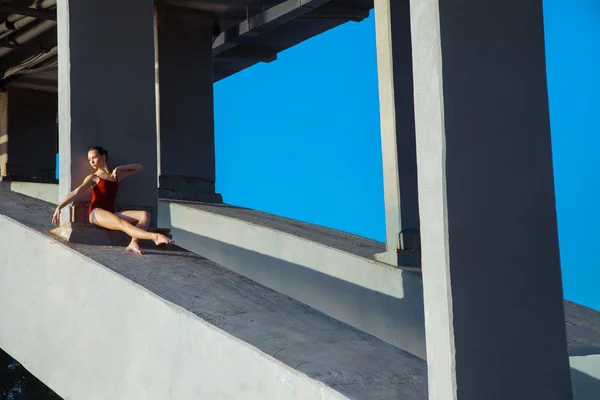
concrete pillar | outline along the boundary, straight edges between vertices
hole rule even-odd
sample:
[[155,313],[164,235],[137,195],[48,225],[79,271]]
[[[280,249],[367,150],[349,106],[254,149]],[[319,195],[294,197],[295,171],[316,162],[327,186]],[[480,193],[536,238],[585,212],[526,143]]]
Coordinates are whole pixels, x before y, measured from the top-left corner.
[[[157,139],[155,114],[153,4],[145,0],[108,0],[100,2],[89,0],[59,0],[57,6],[58,20],[59,68],[59,103],[60,193],[61,199],[81,183],[85,176],[93,172],[87,162],[87,151],[90,146],[104,146],[109,152],[109,166],[113,168],[120,164],[141,163],[145,166],[142,171],[126,180],[120,187],[118,203],[128,208],[140,208],[152,211],[153,223],[156,219],[157,199]],[[63,213],[63,221],[69,217]]]
[[206,201],[221,201],[221,197],[215,194],[215,162],[212,41],[213,21],[202,14],[157,6],[156,11],[158,75],[159,89],[159,197],[164,198]]
[[405,1],[375,0],[375,15],[379,85],[381,131],[386,225],[386,252],[377,256],[380,260],[390,264],[415,267],[420,266],[419,223],[417,173],[414,112],[409,3]]
[[28,181],[48,183],[55,183],[55,161],[57,149],[56,115],[57,111],[57,93],[14,88],[0,93],[0,166],[1,172],[0,179],[5,180]]
[[0,92],[0,181],[6,174],[6,168],[8,161],[8,94],[5,90],[4,92]]
[[546,77],[542,1],[497,1],[465,0],[458,2],[431,0],[411,0],[411,9],[419,194],[429,390],[430,400],[532,399],[563,400],[572,399],[567,350],[558,242]]

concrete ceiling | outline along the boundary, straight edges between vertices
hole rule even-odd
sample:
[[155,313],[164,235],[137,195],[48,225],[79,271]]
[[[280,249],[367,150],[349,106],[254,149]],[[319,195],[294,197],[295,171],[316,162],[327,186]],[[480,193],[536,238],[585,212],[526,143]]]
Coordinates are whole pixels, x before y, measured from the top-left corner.
[[[277,54],[313,37],[350,21],[360,21],[366,18],[373,7],[373,0],[298,0],[272,1],[267,6],[266,1],[249,0],[241,1],[225,0],[223,4],[229,4],[230,8],[219,15],[220,28],[223,32],[217,37],[213,46],[215,81],[222,79],[260,62],[272,62],[277,58]],[[245,13],[244,5],[248,7],[248,14]]]
[[[155,0],[159,4],[184,8],[203,12],[215,19],[213,52],[214,64],[214,82],[218,81],[261,62],[272,62],[276,60],[277,54],[306,40],[350,21],[360,21],[367,17],[373,6],[373,0]],[[57,86],[55,70],[53,75],[44,71],[43,76],[27,75],[16,79],[34,81],[38,84]],[[4,68],[16,64],[26,57],[26,53],[14,52],[0,61]],[[10,5],[27,7],[33,0],[14,0]],[[46,36],[43,40],[56,43],[54,30],[50,39]],[[4,15],[0,13],[0,23]]]
[[156,2],[160,4],[164,4],[203,11],[212,14],[227,18],[244,16],[247,8],[252,11],[270,7],[283,2],[283,0],[157,0]]

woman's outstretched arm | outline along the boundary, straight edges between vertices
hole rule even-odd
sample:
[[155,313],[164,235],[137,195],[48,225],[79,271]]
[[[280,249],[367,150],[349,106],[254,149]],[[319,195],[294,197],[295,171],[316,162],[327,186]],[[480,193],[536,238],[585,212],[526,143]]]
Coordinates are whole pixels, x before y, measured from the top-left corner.
[[60,217],[60,211],[65,207],[71,203],[75,198],[81,194],[86,192],[90,188],[91,188],[94,182],[94,175],[88,175],[84,180],[82,184],[74,190],[58,205],[52,218],[52,223],[57,225]]
[[143,168],[143,164],[126,164],[128,165],[117,166],[113,171],[111,175],[113,179],[115,179],[119,181],[138,172]]

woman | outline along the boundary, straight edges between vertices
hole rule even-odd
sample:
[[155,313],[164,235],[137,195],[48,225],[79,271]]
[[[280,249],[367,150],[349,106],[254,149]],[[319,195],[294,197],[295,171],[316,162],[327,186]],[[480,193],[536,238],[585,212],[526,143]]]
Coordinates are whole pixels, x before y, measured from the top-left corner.
[[173,244],[174,241],[163,235],[146,231],[149,221],[149,213],[145,211],[133,211],[115,212],[115,203],[120,181],[142,169],[142,164],[131,164],[117,167],[111,173],[107,165],[108,152],[101,147],[92,147],[88,152],[88,159],[91,166],[96,172],[86,177],[81,185],[68,195],[58,206],[52,218],[52,224],[58,224],[60,217],[60,211],[69,204],[78,196],[84,193],[91,187],[92,195],[89,218],[90,223],[110,230],[122,231],[133,238],[125,250],[137,254],[143,254],[139,246],[138,240],[153,240],[157,246],[163,244]]

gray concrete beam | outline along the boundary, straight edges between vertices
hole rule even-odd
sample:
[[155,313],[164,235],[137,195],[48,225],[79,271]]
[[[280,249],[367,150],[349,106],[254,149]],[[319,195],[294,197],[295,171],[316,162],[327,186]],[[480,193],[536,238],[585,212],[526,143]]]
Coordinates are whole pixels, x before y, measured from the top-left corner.
[[371,7],[365,4],[343,3],[329,2],[315,9],[296,18],[296,20],[305,21],[339,20],[347,21],[360,22],[369,17]]
[[269,63],[276,60],[278,56],[277,52],[268,49],[260,46],[248,45],[241,46],[220,54],[213,59],[215,63],[241,60],[244,59],[257,60],[255,61]]
[[42,200],[46,202],[57,205],[61,202],[58,198],[58,184],[52,183],[22,182],[18,181],[0,181],[0,187],[4,187],[13,192],[22,194],[31,197]]
[[45,20],[57,21],[56,10],[49,10],[40,9],[29,7],[20,7],[8,4],[0,4],[0,12],[2,13],[15,14],[25,16],[29,16],[34,17],[38,19]]
[[542,1],[466,1],[448,2],[436,0],[412,0],[411,6],[417,149],[427,352],[430,400],[530,399],[567,400],[572,399],[564,319],[563,298],[558,244],[546,75]]
[[[143,0],[108,0],[101,2],[76,0],[60,0],[57,5],[59,57],[59,113],[60,183],[59,193],[62,198],[81,183],[85,176],[93,172],[87,162],[87,151],[90,146],[104,146],[109,152],[109,167],[127,163],[141,163],[145,166],[142,171],[130,178],[121,186],[118,202],[136,205],[153,210],[153,221],[156,217],[157,197],[157,142],[155,108],[154,44],[153,3]],[[63,212],[62,222],[68,222],[68,212]]]
[[243,21],[238,25],[226,31],[219,34],[212,45],[212,50],[214,55],[218,55],[233,48],[266,31],[272,29],[298,17],[315,10],[318,7],[329,2],[331,0],[287,0],[268,9]]
[[4,91],[0,93],[0,179],[6,175],[6,167],[8,160],[8,146],[9,142],[8,129],[8,93]]
[[157,7],[156,11],[158,100],[159,118],[159,195],[163,198],[190,200],[221,201],[221,197],[215,194],[214,104],[213,93],[213,81],[212,38],[213,21],[205,16],[174,9]]
[[380,260],[389,264],[416,267],[420,266],[419,220],[414,110],[411,48],[410,11],[408,1],[375,0],[375,13],[380,107],[381,133],[386,224],[386,252],[377,256]]

